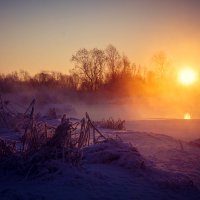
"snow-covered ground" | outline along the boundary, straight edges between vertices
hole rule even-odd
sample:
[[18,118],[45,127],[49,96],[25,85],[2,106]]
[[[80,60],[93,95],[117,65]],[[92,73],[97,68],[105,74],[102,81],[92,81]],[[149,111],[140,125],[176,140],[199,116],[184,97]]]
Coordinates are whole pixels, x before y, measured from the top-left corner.
[[[200,148],[190,145],[186,142],[170,136],[147,132],[104,130],[102,128],[102,132],[109,137],[114,138],[118,135],[116,143],[100,144],[84,149],[84,159],[80,167],[73,167],[68,164],[62,163],[58,161],[50,161],[49,166],[58,170],[52,173],[45,173],[40,177],[29,178],[13,175],[0,173],[0,200],[11,200],[18,199],[23,200],[30,199],[47,200],[82,199],[116,199],[136,199],[141,200],[148,199],[153,200],[158,199],[169,200],[167,199],[194,200],[200,200]],[[0,137],[9,139],[18,140],[18,136],[13,132],[9,132],[5,129],[0,129]]]
[[126,129],[128,130],[132,130],[142,132],[150,132],[163,134],[171,136],[175,138],[183,140],[188,141],[194,140],[200,138],[200,119],[193,119],[189,120],[179,119],[152,119],[150,120],[138,120],[126,121]]
[[154,166],[158,169],[175,173],[179,173],[184,174],[191,178],[199,187],[200,185],[200,148],[193,146],[186,142],[179,140],[173,138],[173,137],[165,135],[151,133],[126,131],[124,132],[116,132],[125,142],[129,142],[135,147],[136,147],[144,158],[151,162],[153,166]]

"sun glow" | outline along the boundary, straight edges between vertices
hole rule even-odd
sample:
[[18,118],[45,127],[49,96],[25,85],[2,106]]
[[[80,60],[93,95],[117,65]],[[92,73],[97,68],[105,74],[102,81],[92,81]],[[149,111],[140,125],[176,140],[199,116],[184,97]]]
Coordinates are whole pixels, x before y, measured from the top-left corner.
[[184,84],[185,85],[189,85],[195,82],[196,80],[196,75],[195,71],[189,68],[184,68],[186,69],[182,69],[179,73],[179,79],[180,83]]
[[191,118],[191,117],[190,113],[185,113],[184,116],[185,121],[186,120],[190,120]]

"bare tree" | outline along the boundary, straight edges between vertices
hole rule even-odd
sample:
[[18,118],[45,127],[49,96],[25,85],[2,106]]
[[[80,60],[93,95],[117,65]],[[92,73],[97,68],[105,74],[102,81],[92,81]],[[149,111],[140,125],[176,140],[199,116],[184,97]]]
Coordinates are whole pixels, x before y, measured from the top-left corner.
[[135,65],[131,65],[131,63],[129,59],[126,55],[123,55],[121,59],[122,67],[122,68],[121,72],[123,76],[130,77],[133,75],[133,66]]
[[168,69],[168,68],[170,65],[170,63],[165,53],[166,52],[161,51],[157,53],[152,57],[152,60],[155,65],[156,70],[160,78],[164,78]]
[[79,75],[81,80],[82,84],[83,87],[92,91],[96,91],[100,86],[103,80],[104,70],[105,63],[106,59],[104,51],[95,48],[89,51],[86,49],[80,49],[76,54],[72,56],[72,60],[75,64],[74,72]]
[[112,45],[108,45],[108,46],[105,51],[106,55],[107,64],[108,68],[108,73],[111,79],[114,79],[117,75],[120,70],[121,64],[121,57],[117,49]]
[[20,70],[18,75],[20,80],[21,81],[28,82],[31,78],[30,74],[26,71],[24,70]]

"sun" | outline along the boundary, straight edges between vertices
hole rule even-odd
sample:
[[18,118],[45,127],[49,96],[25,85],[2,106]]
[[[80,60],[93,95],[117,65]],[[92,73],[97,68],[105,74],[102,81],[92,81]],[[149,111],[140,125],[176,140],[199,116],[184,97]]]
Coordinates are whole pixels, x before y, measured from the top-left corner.
[[180,83],[184,84],[185,85],[189,85],[195,82],[196,80],[196,76],[197,76],[195,71],[193,69],[189,68],[186,68],[182,69],[179,73],[179,79]]
[[190,113],[185,113],[184,116],[185,121],[186,120],[190,120],[191,118],[191,117]]

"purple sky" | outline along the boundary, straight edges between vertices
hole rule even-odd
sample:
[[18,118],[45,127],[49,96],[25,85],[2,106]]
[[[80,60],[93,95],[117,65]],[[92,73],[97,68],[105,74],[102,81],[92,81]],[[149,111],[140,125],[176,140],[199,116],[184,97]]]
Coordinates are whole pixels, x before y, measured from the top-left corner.
[[109,44],[115,45],[121,53],[125,53],[132,61],[147,67],[150,65],[150,58],[156,52],[162,50],[166,52],[169,57],[177,67],[189,65],[197,68],[200,63],[200,11],[200,1],[196,0],[102,0],[70,0],[29,0],[0,0],[0,73],[6,73],[15,70],[23,69],[33,73],[39,72],[41,70],[50,70],[66,72],[73,66],[70,60],[72,54],[82,47],[89,48],[104,48]]

